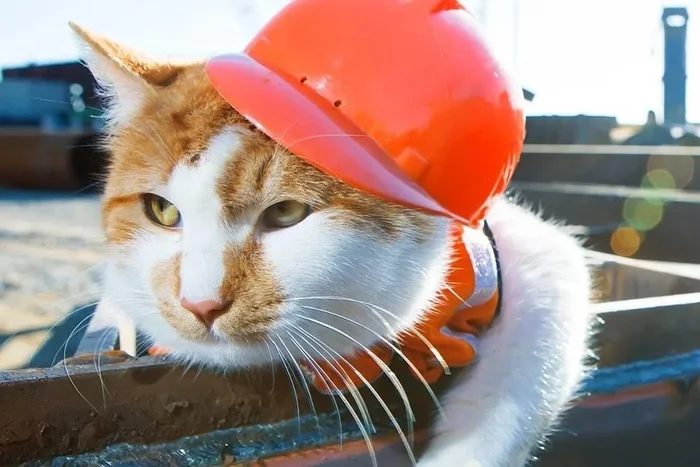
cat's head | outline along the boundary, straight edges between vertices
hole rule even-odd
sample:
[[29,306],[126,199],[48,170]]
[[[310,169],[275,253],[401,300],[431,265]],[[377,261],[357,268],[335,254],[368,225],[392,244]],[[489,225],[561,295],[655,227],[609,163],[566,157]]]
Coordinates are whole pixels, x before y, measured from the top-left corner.
[[104,90],[108,103],[106,144],[112,157],[103,199],[103,224],[110,251],[105,281],[105,296],[132,318],[140,330],[181,358],[221,366],[258,364],[288,353],[302,359],[323,343],[344,354],[412,324],[436,297],[449,263],[448,222],[400,207],[360,192],[315,169],[268,138],[230,107],[209,83],[202,63],[184,64],[152,61],[108,40],[74,27],[85,48],[85,59]]

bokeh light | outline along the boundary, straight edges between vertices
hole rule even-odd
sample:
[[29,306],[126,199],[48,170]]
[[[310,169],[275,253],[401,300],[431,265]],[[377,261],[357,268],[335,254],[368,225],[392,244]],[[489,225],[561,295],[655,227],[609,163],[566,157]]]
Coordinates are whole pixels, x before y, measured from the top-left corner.
[[635,254],[640,248],[643,239],[641,234],[634,228],[628,226],[624,226],[616,229],[611,236],[610,246],[615,255],[630,257]]
[[641,231],[647,231],[657,226],[663,218],[664,204],[657,198],[646,199],[640,198],[629,198],[624,202],[623,213],[623,218],[627,225],[632,227],[636,230]]
[[[693,180],[694,170],[694,157],[682,155],[672,156],[650,155],[647,164],[648,173],[656,173],[665,172],[671,176],[674,181],[673,188],[677,189],[681,189],[685,187]],[[661,175],[654,175],[655,178]]]
[[665,169],[651,169],[644,177],[641,184],[643,188],[670,189],[676,189],[676,179],[672,173]]

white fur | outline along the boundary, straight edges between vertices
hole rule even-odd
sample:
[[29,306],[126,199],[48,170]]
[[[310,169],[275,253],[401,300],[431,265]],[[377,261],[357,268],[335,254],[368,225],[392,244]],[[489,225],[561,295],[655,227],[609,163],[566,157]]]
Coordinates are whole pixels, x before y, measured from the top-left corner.
[[503,270],[503,306],[501,315],[494,327],[485,334],[479,345],[480,359],[473,370],[453,386],[441,401],[448,419],[438,421],[434,429],[434,438],[419,463],[419,467],[443,467],[471,465],[483,467],[515,467],[524,465],[529,459],[532,451],[554,424],[576,391],[584,372],[584,360],[591,317],[589,273],[582,249],[575,240],[558,228],[522,208],[513,205],[503,199],[497,199],[488,218],[496,240]]
[[83,59],[93,74],[99,86],[100,95],[108,105],[105,110],[104,118],[109,123],[108,128],[115,128],[129,123],[132,117],[139,111],[146,96],[153,91],[141,78],[122,67],[114,61],[95,51],[78,37],[78,44],[82,52]]
[[159,193],[178,207],[182,216],[182,222],[187,224],[187,228],[182,230],[181,267],[181,285],[180,296],[194,302],[204,300],[219,300],[219,290],[225,274],[223,252],[229,242],[242,242],[251,231],[251,226],[239,225],[235,228],[221,223],[222,204],[216,192],[216,184],[211,182],[218,179],[228,161],[237,155],[240,142],[240,134],[235,128],[228,128],[213,138],[208,148],[201,156],[196,165],[178,165],[173,172],[163,193]]
[[[154,88],[126,64],[119,61],[116,57],[108,56],[92,47],[86,39],[87,35],[108,47],[115,45],[110,41],[91,33],[76,25],[70,23],[75,33],[75,39],[84,61],[93,74],[99,86],[99,92],[107,105],[104,117],[107,124],[106,129],[111,130],[130,124],[131,120],[141,108],[146,97],[154,92]],[[134,61],[142,63],[155,63],[156,60],[141,53],[136,52],[120,45],[119,49],[130,57]],[[188,62],[169,59],[167,62],[168,66],[181,66]]]

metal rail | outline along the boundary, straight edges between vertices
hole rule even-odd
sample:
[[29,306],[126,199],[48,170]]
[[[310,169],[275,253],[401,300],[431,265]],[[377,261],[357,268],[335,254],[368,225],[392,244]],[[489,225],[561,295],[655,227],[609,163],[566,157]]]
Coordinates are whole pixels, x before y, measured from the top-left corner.
[[646,156],[650,155],[669,156],[687,156],[700,157],[700,147],[694,146],[647,146],[625,145],[599,145],[577,144],[525,144],[522,153],[525,154],[578,155],[586,154],[595,155],[628,155],[635,156],[642,155]]

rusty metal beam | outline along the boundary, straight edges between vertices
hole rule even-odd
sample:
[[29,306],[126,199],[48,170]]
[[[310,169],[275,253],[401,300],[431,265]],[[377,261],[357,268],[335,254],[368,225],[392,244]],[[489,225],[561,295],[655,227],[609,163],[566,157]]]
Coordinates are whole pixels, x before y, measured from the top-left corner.
[[[75,358],[56,368],[0,373],[0,407],[4,408],[0,421],[0,464],[92,451],[120,442],[143,443],[163,442],[216,429],[270,423],[296,417],[294,397],[287,384],[285,373],[278,372],[273,380],[270,370],[234,374],[227,377],[209,372],[187,371],[171,365],[163,358],[148,357],[133,359],[117,351],[96,357],[91,355]],[[700,305],[677,300],[682,304],[629,310],[604,314],[605,325],[596,336],[593,346],[600,349],[601,365],[606,366],[675,353],[700,347],[696,337],[700,329]],[[399,372],[416,406],[425,410],[417,415],[423,425],[431,415],[429,398],[413,379]],[[319,413],[330,413],[333,408],[330,399],[318,395],[314,402]],[[383,381],[376,387],[389,401],[397,401],[389,382]],[[302,413],[308,411],[308,405],[299,389]],[[372,401],[371,395],[364,394],[366,400]]]
[[[536,467],[574,466],[579,467],[616,467],[620,465],[648,466],[669,465],[699,465],[700,453],[696,448],[696,433],[700,423],[700,408],[697,385],[681,387],[672,383],[663,383],[581,400],[569,411],[560,428],[537,455]],[[296,430],[297,424],[292,421],[240,430],[225,430],[182,439],[170,443],[146,446],[137,445],[115,446],[106,451],[61,460],[75,466],[108,462],[112,467],[124,467],[136,465],[171,465],[291,467],[313,466],[336,467],[349,467],[357,465],[371,465],[369,451],[360,434],[346,427],[343,431],[345,438],[341,446],[336,438],[337,432],[327,418],[321,421],[322,429],[314,424],[311,417],[305,416],[300,423],[301,433]],[[399,436],[381,429],[372,442],[379,466],[407,467],[411,465]],[[414,452],[422,452],[429,437],[427,430],[419,430],[414,437]],[[49,463],[31,463],[32,467],[45,466]]]
[[[166,441],[219,428],[275,422],[296,416],[295,403],[282,375],[277,374],[274,389],[271,371],[233,374],[227,377],[209,372],[188,371],[172,366],[161,358],[147,357],[133,360],[117,352],[99,357],[86,356],[56,368],[15,371],[0,373],[0,466],[36,459],[97,450],[110,444],[122,442],[147,443]],[[302,412],[309,410],[303,398],[300,402]]]
[[[108,346],[96,346],[100,341],[93,338],[110,329],[110,322],[98,316],[80,347],[82,351],[100,353],[75,357],[54,368],[0,373],[0,465],[100,450],[116,443],[162,443],[217,430],[273,423],[296,417],[295,399],[284,372],[277,370],[274,377],[269,369],[226,376],[199,370],[185,371],[162,358],[148,357],[135,359],[117,351],[103,351],[116,345],[116,328],[112,332]],[[612,284],[603,295],[606,302],[598,305],[604,325],[597,328],[592,345],[600,355],[600,366],[608,367],[645,359],[662,357],[700,348],[696,336],[700,334],[700,293],[700,282],[608,261],[602,268]],[[431,402],[426,392],[400,367],[398,373],[418,411],[418,427],[424,426],[432,415]],[[587,420],[604,420],[605,413],[592,412],[590,399],[582,401],[566,420],[575,419],[584,408],[591,415]],[[398,412],[402,410],[389,381],[380,381],[377,388]],[[334,410],[331,399],[315,394],[314,404],[319,413],[328,414]],[[307,413],[310,407],[297,386],[301,413]],[[381,456],[399,455],[387,442]],[[673,396],[664,394],[665,401],[685,398],[676,391]],[[645,408],[646,417],[661,417],[660,412],[650,412]],[[610,405],[614,399],[598,399],[597,404]],[[372,414],[380,413],[375,404],[370,404]],[[378,427],[388,427],[386,420],[378,420]],[[631,300],[623,299],[640,295],[647,298]],[[374,398],[365,392],[363,397],[370,402]],[[580,418],[574,430],[581,432]],[[680,295],[668,296],[672,291]]]

